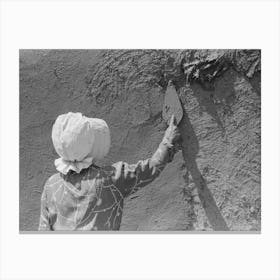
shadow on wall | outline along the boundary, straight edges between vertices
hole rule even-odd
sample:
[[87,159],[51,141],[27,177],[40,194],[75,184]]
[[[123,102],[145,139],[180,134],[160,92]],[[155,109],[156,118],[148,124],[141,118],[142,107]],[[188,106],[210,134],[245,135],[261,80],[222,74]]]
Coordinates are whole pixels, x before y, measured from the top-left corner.
[[196,162],[196,158],[199,151],[199,145],[198,140],[185,108],[183,107],[184,114],[179,126],[180,130],[183,141],[182,144],[182,150],[183,156],[186,166],[187,171],[185,177],[186,185],[188,185],[188,175],[190,174],[193,180],[206,215],[210,224],[215,231],[228,231],[229,229],[215,201],[211,192],[207,186],[206,181],[200,172]]

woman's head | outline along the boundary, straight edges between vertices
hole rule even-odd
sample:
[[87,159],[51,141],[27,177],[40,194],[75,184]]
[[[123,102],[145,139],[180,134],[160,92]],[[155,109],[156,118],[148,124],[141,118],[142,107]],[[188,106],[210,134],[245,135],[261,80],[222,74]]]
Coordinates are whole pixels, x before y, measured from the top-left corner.
[[54,147],[60,158],[55,161],[55,163],[57,170],[65,174],[70,170],[73,170],[78,173],[84,168],[86,168],[95,160],[103,159],[108,153],[110,146],[110,133],[108,125],[104,120],[95,118],[88,118],[79,113],[75,113],[69,112],[69,113],[58,116],[53,126],[52,133],[52,139]]

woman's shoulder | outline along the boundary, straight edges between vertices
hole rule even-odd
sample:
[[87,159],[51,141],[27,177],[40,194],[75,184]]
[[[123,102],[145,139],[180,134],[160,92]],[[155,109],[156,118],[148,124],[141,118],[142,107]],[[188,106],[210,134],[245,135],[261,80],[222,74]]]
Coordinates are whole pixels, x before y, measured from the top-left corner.
[[54,186],[56,186],[63,182],[63,179],[60,173],[56,173],[54,174],[48,178],[45,184],[45,189],[52,189],[56,187]]
[[88,170],[89,173],[95,173],[97,179],[98,178],[109,178],[109,177],[111,178],[115,176],[119,171],[117,170],[121,170],[124,163],[125,162],[120,161],[111,165],[104,165],[99,167],[99,166],[94,165],[90,166],[90,167]]

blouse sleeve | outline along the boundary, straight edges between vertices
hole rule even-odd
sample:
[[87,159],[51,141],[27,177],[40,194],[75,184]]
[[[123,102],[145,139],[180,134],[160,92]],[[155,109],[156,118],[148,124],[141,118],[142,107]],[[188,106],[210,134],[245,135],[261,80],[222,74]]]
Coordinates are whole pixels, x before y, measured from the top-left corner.
[[156,178],[157,178],[168,162],[171,162],[174,156],[175,152],[174,146],[168,140],[164,138],[160,144],[158,148],[151,158],[145,160],[141,160],[134,164],[129,164],[125,162],[119,162],[113,165],[115,170],[113,178],[113,182],[124,195],[127,196],[135,192],[141,188],[152,182]]

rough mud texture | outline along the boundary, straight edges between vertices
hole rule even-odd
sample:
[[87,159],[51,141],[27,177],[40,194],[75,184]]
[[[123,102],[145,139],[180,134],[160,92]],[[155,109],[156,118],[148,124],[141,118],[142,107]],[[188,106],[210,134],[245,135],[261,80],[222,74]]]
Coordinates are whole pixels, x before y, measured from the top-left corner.
[[180,128],[184,139],[183,154],[180,150],[158,179],[126,200],[121,230],[261,230],[261,217],[260,154],[261,150],[260,119],[261,107],[260,92],[260,51],[256,50],[71,50],[42,50],[38,51],[22,50],[20,54],[20,230],[37,230],[38,224],[41,192],[46,179],[55,172],[53,161],[57,156],[51,144],[51,128],[55,119],[59,114],[71,111],[82,111],[86,116],[104,118],[111,128],[112,146],[109,154],[105,160],[98,164],[109,164],[122,159],[130,163],[150,157],[161,140],[166,127],[161,114],[165,89],[169,79],[173,79],[184,107],[184,115]]

